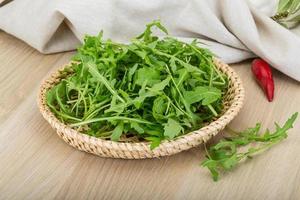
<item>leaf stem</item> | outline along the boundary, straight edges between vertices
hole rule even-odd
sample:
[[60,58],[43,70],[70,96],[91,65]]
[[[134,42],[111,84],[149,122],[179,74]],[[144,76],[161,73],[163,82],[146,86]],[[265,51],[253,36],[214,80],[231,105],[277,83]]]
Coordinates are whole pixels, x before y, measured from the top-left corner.
[[145,120],[132,118],[120,116],[115,116],[111,117],[108,117],[96,118],[84,121],[77,123],[71,124],[71,127],[80,126],[87,124],[93,123],[96,122],[104,121],[121,120],[125,120],[129,121],[136,122],[144,124],[152,124],[154,123]]

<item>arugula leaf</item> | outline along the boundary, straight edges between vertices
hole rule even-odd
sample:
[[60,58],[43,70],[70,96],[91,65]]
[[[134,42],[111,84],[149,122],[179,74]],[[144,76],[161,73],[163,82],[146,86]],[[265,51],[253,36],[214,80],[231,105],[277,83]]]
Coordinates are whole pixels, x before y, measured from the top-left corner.
[[202,101],[202,105],[204,105],[206,106],[216,101],[221,98],[221,90],[220,90],[216,88],[204,86],[199,86],[193,89],[195,90],[192,91],[186,91],[184,94],[184,96],[188,103],[191,104]]
[[123,122],[122,122],[118,124],[113,131],[111,136],[111,140],[114,141],[118,141],[123,132],[124,126]]
[[[156,27],[158,28],[165,33],[168,34],[168,33],[167,29],[163,26],[161,24],[159,20],[155,20],[151,23],[146,25],[146,30],[139,36],[136,38],[139,39],[144,38],[144,41],[148,41],[152,42],[153,36],[152,38],[152,33],[151,28],[155,26]],[[155,37],[154,39],[156,39]]]
[[206,154],[206,158],[201,165],[208,168],[212,175],[213,180],[217,181],[221,172],[230,170],[236,166],[240,162],[247,158],[251,158],[256,154],[268,149],[274,145],[278,143],[287,137],[287,131],[292,128],[295,121],[298,115],[298,112],[296,112],[288,119],[282,127],[275,123],[276,129],[272,134],[268,129],[262,134],[259,134],[260,129],[261,125],[257,124],[254,128],[249,128],[239,133],[231,131],[235,136],[225,138],[209,148],[208,151],[205,146]]
[[173,139],[174,137],[178,135],[183,131],[183,127],[176,121],[170,118],[166,124],[165,123],[164,130],[164,136],[170,138],[168,139]]
[[152,86],[156,83],[160,82],[160,75],[159,71],[156,70],[152,68],[148,67],[142,67],[144,68],[140,68],[137,73],[137,79],[135,83],[138,85],[142,86],[146,80],[147,82],[147,84],[145,85]]
[[145,139],[149,141],[151,141],[150,149],[152,150],[159,146],[161,142],[161,138],[157,137],[146,137]]
[[168,77],[167,78],[159,83],[154,84],[152,88],[151,87],[150,91],[158,92],[164,90],[166,86],[168,86],[171,79],[172,78]]
[[135,122],[131,122],[130,124],[133,129],[137,131],[137,132],[141,134],[145,132],[143,128],[142,129],[141,125],[138,124],[140,123]]
[[273,16],[271,18],[276,21],[283,26],[290,29],[295,27],[296,26],[300,23],[300,0],[279,0],[277,9],[277,13]]

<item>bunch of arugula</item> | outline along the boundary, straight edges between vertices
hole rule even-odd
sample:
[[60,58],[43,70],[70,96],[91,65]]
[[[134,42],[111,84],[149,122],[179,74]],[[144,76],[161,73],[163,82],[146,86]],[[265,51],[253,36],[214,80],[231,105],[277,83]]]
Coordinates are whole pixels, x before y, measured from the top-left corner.
[[287,28],[293,28],[299,24],[300,22],[300,0],[279,0],[278,4],[277,11],[276,15],[275,15],[271,18],[276,21],[282,25]]
[[78,53],[73,57],[74,63],[65,71],[72,71],[71,75],[67,76],[47,92],[47,104],[60,120],[76,128],[83,133],[96,137],[110,139],[114,141],[125,140],[130,137],[140,141],[150,141],[152,149],[158,146],[162,140],[171,139],[196,129],[210,121],[222,111],[222,100],[228,85],[227,77],[217,69],[213,61],[213,55],[209,50],[199,47],[196,40],[190,43],[185,43],[171,37],[160,38],[152,34],[152,28],[156,27],[168,35],[167,30],[157,20],[147,25],[145,31],[139,36],[133,39],[130,44],[123,44],[103,39],[102,32],[97,36],[86,36],[83,45],[78,48]]
[[207,150],[205,146],[206,154],[207,159],[202,162],[202,167],[207,167],[210,171],[212,175],[213,180],[217,181],[221,172],[228,171],[237,166],[238,163],[248,158],[252,158],[252,156],[266,150],[283,140],[288,136],[287,131],[292,128],[295,121],[298,115],[297,111],[288,119],[282,127],[275,123],[276,129],[272,134],[268,129],[262,134],[259,133],[261,126],[260,122],[253,128],[249,128],[244,131],[238,133],[229,129],[233,136],[222,139],[216,144],[212,146]]

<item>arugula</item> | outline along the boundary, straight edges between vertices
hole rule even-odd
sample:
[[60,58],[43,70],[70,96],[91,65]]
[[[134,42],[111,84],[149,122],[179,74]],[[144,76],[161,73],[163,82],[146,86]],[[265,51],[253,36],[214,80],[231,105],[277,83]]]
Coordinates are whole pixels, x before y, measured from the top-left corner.
[[176,121],[170,118],[169,117],[168,121],[164,127],[164,136],[170,138],[168,139],[173,139],[174,137],[178,135],[183,131],[183,127]]
[[272,134],[268,129],[262,134],[258,134],[262,125],[259,122],[254,128],[249,128],[241,132],[237,132],[231,131],[233,134],[233,136],[222,139],[216,144],[212,146],[207,150],[205,146],[206,154],[207,159],[203,161],[201,165],[208,168],[212,175],[213,180],[216,181],[219,179],[219,174],[224,171],[228,171],[237,166],[238,163],[245,159],[250,158],[255,155],[263,151],[268,149],[274,145],[287,138],[287,131],[292,128],[295,121],[298,115],[297,111],[288,119],[282,127],[275,123],[276,129]]
[[156,20],[147,25],[145,31],[137,37],[132,39],[131,44],[123,44],[103,39],[103,31],[97,36],[86,36],[82,45],[73,59],[75,62],[61,74],[63,80],[47,92],[47,103],[50,108],[60,120],[85,134],[95,137],[117,141],[122,141],[131,137],[140,141],[151,141],[150,149],[156,148],[164,140],[170,140],[197,129],[218,116],[222,109],[222,100],[228,86],[227,77],[214,66],[213,55],[209,50],[201,48],[196,40],[188,44],[180,41],[167,35],[166,37],[160,37],[153,35],[152,30],[155,27],[168,35],[167,29]]
[[276,21],[280,24],[287,28],[293,28],[299,24],[300,22],[300,0],[279,0],[277,9],[277,13],[273,16],[272,15],[272,19]]

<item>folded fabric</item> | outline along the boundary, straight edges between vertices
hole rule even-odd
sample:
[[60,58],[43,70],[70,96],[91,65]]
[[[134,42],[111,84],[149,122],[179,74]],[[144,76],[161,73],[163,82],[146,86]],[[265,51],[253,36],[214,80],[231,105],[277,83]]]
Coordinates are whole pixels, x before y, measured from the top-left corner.
[[42,53],[52,53],[76,49],[85,34],[97,35],[100,30],[104,30],[104,36],[120,42],[127,42],[133,37],[142,32],[146,24],[155,19],[159,19],[169,29],[170,35],[175,36],[182,40],[189,40],[193,38],[198,38],[221,59],[229,63],[238,62],[256,55],[268,61],[272,66],[300,82],[300,59],[299,55],[300,45],[300,37],[281,26],[268,17],[275,13],[277,0],[190,0],[154,0],[150,1],[132,0],[51,0],[16,0],[10,1],[1,0],[0,5],[0,29],[5,31],[21,39]]

